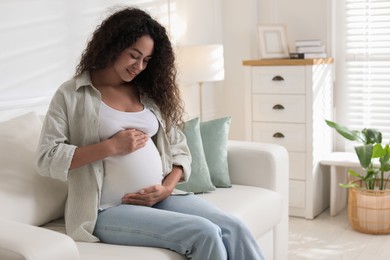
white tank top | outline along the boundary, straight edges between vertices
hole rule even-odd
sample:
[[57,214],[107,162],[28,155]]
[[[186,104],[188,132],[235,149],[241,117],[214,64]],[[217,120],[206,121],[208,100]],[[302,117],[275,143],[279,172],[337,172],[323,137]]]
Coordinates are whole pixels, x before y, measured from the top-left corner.
[[[143,188],[157,184],[161,184],[163,177],[162,165],[161,158],[157,149],[152,140],[150,138],[144,147],[126,155],[122,156],[115,156],[104,158],[104,164],[105,172],[100,205],[100,209],[104,209],[110,207],[121,204],[122,197],[127,193],[135,193]],[[146,108],[139,112],[123,112],[114,109],[102,102],[100,108],[100,113],[99,136],[102,141],[107,139],[114,135],[121,130],[132,128],[137,129],[147,134],[151,137],[156,134],[159,126],[158,121],[153,112]]]

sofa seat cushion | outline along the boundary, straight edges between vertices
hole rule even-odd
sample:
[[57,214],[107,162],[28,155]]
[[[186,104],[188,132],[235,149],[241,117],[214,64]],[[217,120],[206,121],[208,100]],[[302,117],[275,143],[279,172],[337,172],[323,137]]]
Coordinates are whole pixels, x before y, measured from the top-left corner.
[[[137,246],[127,246],[97,243],[80,242],[76,242],[77,247],[80,255],[80,260],[128,260],[130,255],[132,259],[154,259],[163,260],[167,259],[172,260],[183,260],[187,258],[170,250],[166,249],[149,247],[145,251],[145,247]],[[65,234],[65,226],[64,219],[62,218],[51,222],[41,227]]]
[[[256,239],[262,236],[280,221],[282,214],[282,200],[281,195],[273,191],[261,188],[241,185],[234,185],[230,188],[217,188],[216,191],[197,195],[209,201],[225,211],[231,213],[240,218],[245,222]],[[112,245],[99,243],[92,243],[76,242],[79,251],[81,260],[126,259],[131,255],[133,259],[164,259],[181,260],[186,258],[172,251],[158,248],[149,248],[146,251],[144,247]],[[49,223],[43,227],[59,232],[65,233],[64,221],[61,219]]]
[[99,243],[95,243],[77,242],[76,244],[80,254],[80,260],[117,260],[140,259],[147,259],[170,260],[185,260],[185,257],[173,251],[167,249],[157,248],[148,247],[145,251],[145,247],[135,246],[126,246],[105,244]]
[[230,188],[219,188],[215,191],[210,193],[198,194],[203,198],[211,202],[221,209],[238,217],[244,221],[255,238],[257,239],[281,221],[282,211],[282,198],[280,194],[270,190],[257,187],[238,185],[234,185]]

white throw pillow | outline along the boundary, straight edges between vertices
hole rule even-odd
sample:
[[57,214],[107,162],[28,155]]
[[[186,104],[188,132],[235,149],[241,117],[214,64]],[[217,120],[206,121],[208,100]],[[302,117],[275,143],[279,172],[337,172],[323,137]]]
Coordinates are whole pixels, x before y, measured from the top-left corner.
[[4,218],[38,226],[63,216],[65,203],[67,194],[67,184],[61,181],[38,175],[34,161],[34,155],[39,138],[42,126],[42,122],[36,113],[31,112],[29,113],[0,123],[0,203],[1,213],[0,218]]

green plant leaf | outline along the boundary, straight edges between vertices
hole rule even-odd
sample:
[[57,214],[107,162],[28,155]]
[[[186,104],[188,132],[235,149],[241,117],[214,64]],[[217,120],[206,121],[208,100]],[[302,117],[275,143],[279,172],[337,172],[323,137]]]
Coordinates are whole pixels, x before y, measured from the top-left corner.
[[[330,127],[335,129],[340,135],[349,140],[354,141],[358,141],[364,145],[355,146],[355,151],[358,157],[361,166],[364,170],[366,172],[362,175],[352,170],[348,171],[350,175],[360,179],[364,182],[365,187],[368,189],[374,189],[375,187],[376,179],[380,173],[379,182],[380,188],[383,187],[384,172],[390,172],[390,145],[382,146],[382,133],[376,129],[366,128],[360,131],[352,131],[345,127],[329,120],[325,120],[326,124]],[[374,161],[378,158],[381,166],[379,167],[374,166]],[[349,187],[356,186],[351,184],[340,184],[340,186],[348,188]]]
[[370,169],[368,169],[366,173],[366,177],[365,175],[364,180],[366,182],[373,181],[376,177],[379,172],[378,170]]
[[386,162],[386,163],[382,165],[381,170],[381,171],[385,172],[390,171],[390,163],[388,162]]
[[344,184],[340,183],[339,186],[345,188],[359,188],[360,186],[356,183],[352,183]]
[[358,173],[351,169],[348,170],[348,174],[350,174],[352,176],[362,179],[365,177],[363,176],[362,176]]
[[369,144],[381,143],[382,141],[382,133],[376,129],[366,129],[366,128],[362,130],[362,133],[365,135],[366,139],[366,143]]
[[390,157],[390,149],[388,144],[385,144],[387,145],[383,148],[384,152],[384,155],[380,157],[379,162],[380,160],[381,165],[383,165],[387,163],[388,161],[389,163]]
[[372,157],[373,153],[373,145],[371,144],[366,144],[368,145],[356,146],[355,149],[356,153],[360,162],[360,164],[364,169],[368,168],[371,162]]
[[373,147],[372,159],[373,158],[380,158],[386,155],[386,151],[382,146],[380,143],[376,143]]
[[359,131],[352,131],[350,130],[346,127],[338,124],[334,122],[329,120],[325,120],[328,126],[335,129],[337,132],[345,138],[352,141],[358,141],[364,143],[366,143],[366,140],[365,135],[364,135]]

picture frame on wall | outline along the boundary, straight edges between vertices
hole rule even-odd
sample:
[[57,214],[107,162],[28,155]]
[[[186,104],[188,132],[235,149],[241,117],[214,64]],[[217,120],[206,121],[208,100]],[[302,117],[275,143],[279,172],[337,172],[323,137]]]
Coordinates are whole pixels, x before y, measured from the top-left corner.
[[286,27],[283,25],[258,25],[259,54],[260,59],[270,59],[285,58],[289,58],[289,51],[288,47],[287,38]]

